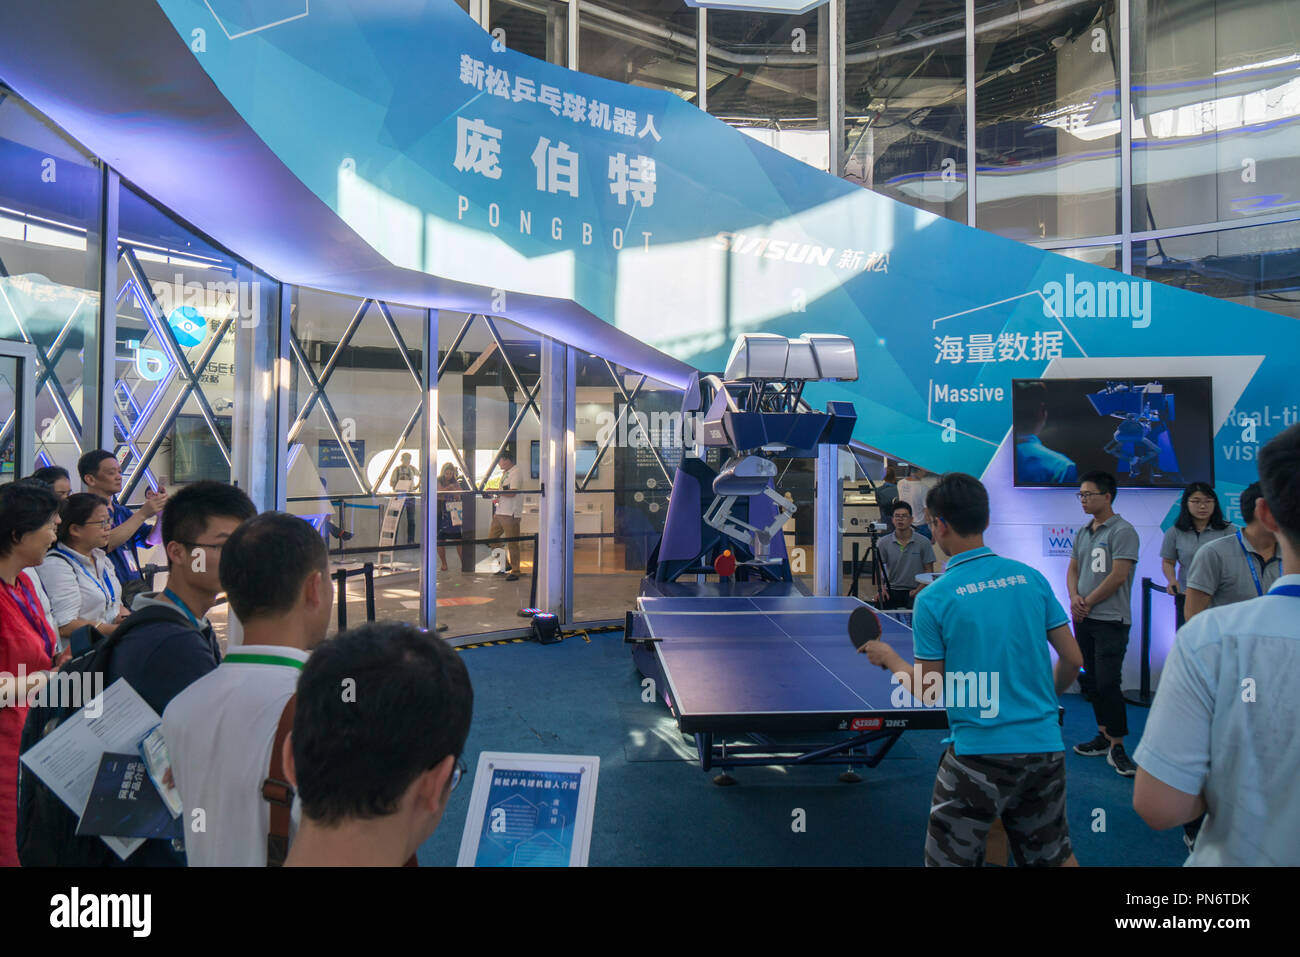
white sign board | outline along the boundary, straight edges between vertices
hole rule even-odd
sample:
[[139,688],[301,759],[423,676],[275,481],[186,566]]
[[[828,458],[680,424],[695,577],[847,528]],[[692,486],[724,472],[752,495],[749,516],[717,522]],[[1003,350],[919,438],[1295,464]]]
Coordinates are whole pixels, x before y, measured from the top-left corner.
[[482,752],[479,758],[457,866],[500,867],[551,866],[587,866],[600,758],[591,756]]

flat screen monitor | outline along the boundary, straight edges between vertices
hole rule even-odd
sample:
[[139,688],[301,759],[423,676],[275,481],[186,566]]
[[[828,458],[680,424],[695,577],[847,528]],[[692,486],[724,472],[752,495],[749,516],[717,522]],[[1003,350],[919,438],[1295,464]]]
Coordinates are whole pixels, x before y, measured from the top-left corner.
[[1214,482],[1213,453],[1212,381],[1211,377],[1013,379],[1012,392],[1015,485],[1019,487],[1076,487],[1081,475],[1097,469],[1113,474],[1120,488],[1181,488],[1194,481]]
[[[231,471],[205,419],[199,415],[184,414],[176,416],[172,433],[172,481],[179,485],[207,479],[229,483],[231,476]],[[232,435],[232,418],[227,415],[214,416],[227,449],[231,449]]]
[[[578,442],[575,451],[575,469],[578,480],[586,476],[588,471],[596,461],[598,448],[597,441],[583,440]],[[536,480],[540,478],[540,440],[532,440],[530,444],[530,474],[532,479]],[[599,467],[590,476],[594,479],[599,476]]]

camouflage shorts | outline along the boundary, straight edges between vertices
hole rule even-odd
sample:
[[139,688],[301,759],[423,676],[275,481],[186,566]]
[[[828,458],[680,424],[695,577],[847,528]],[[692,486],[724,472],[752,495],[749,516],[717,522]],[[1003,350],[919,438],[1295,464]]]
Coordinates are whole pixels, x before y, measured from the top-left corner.
[[1000,817],[1007,833],[1009,844],[1018,866],[1052,866],[1061,864],[1072,855],[1065,804],[1065,769],[1064,752],[957,756],[950,745],[940,762],[933,793],[925,850],[926,866],[983,866],[986,844],[992,822]]

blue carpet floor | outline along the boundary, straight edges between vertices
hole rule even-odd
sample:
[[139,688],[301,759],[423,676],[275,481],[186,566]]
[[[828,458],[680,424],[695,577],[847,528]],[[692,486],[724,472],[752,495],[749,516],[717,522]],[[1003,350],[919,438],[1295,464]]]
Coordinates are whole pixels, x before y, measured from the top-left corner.
[[[480,751],[568,753],[600,756],[599,782],[590,852],[592,866],[736,865],[920,866],[930,794],[945,732],[909,732],[876,769],[862,769],[863,783],[839,784],[837,767],[748,768],[735,771],[739,786],[718,788],[694,761],[694,748],[678,732],[664,705],[641,702],[640,678],[620,632],[567,639],[559,645],[511,644],[462,650],[475,688],[474,720],[464,756],[471,772],[450,799],[441,827],[420,849],[419,860],[426,867],[455,864]],[[1097,733],[1090,706],[1076,695],[1065,696],[1069,818],[1075,853],[1083,866],[1180,865],[1186,857],[1181,829],[1154,833],[1132,810],[1132,780],[1118,776],[1102,758],[1083,758],[1068,747]],[[1130,755],[1140,738],[1147,711],[1130,705]],[[800,809],[807,829],[795,832],[791,825]]]

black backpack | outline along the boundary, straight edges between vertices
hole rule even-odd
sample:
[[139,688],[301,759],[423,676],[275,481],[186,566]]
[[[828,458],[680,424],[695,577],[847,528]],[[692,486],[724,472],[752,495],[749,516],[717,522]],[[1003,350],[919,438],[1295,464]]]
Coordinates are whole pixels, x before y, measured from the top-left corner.
[[[79,814],[68,808],[59,797],[20,761],[18,788],[17,848],[21,866],[98,867],[118,865],[121,859],[98,837],[76,836]],[[109,636],[94,643],[88,651],[65,662],[59,670],[60,675],[77,675],[63,680],[78,682],[80,687],[107,687],[110,659],[114,650],[135,627],[160,622],[174,623],[176,613],[167,608],[147,607],[132,614]],[[81,709],[68,704],[62,706],[38,705],[29,707],[20,742],[20,756]],[[95,674],[101,675],[99,685],[90,684]]]

